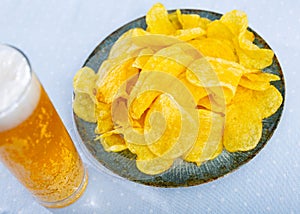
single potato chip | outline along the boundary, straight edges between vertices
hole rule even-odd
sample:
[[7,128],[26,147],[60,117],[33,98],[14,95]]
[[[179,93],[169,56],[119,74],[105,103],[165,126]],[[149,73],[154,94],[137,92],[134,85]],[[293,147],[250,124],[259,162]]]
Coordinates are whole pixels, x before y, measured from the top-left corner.
[[139,170],[144,173],[148,175],[155,175],[160,174],[170,169],[173,164],[174,160],[170,159],[168,159],[158,158],[160,157],[152,159],[146,160],[141,160],[137,159],[136,161],[136,165]]
[[223,117],[210,111],[200,109],[200,124],[198,137],[191,150],[184,156],[184,160],[191,162],[195,162],[198,166],[203,162],[214,158],[217,153],[218,155],[222,147],[222,140],[224,121]]
[[95,94],[96,94],[95,84],[97,77],[92,69],[88,67],[83,67],[78,71],[74,77],[73,82],[74,93],[73,108],[74,111],[77,116],[88,122],[96,122],[96,115],[95,111],[96,109],[96,105],[95,103],[97,102]]
[[112,120],[111,109],[111,104],[101,103],[103,102],[98,102],[96,106],[96,113],[97,125],[95,129],[95,133],[98,134],[102,134],[113,130],[114,125]]
[[216,20],[208,24],[207,29],[207,37],[209,38],[213,38],[217,39],[226,40],[230,42],[232,42],[232,38],[234,38],[234,35],[230,29],[223,23],[219,20]]
[[198,50],[205,56],[207,56],[217,58],[221,58],[226,60],[231,61],[237,62],[238,60],[237,56],[236,56],[234,47],[231,44],[228,40],[211,38],[207,38],[203,39],[198,39],[188,42],[192,45]]
[[157,91],[148,91],[144,93],[139,95],[140,96],[136,97],[130,105],[130,109],[129,110],[130,114],[133,119],[139,119],[142,115],[151,105],[154,101],[161,93]]
[[[227,151],[232,152],[243,151],[247,151],[252,149],[256,147],[261,137],[262,133],[262,121],[259,114],[258,110],[253,107],[250,103],[245,103],[240,104],[234,103],[227,107],[226,115],[226,119],[224,132],[223,139],[223,144]],[[246,114],[243,112],[247,112]]]
[[252,73],[248,73],[244,74],[240,80],[239,85],[244,86],[242,87],[248,88],[254,90],[258,90],[260,91],[268,89],[270,86],[270,82],[280,80],[280,77],[276,75],[259,71],[260,72]]
[[[152,105],[147,114],[145,120],[145,125],[144,129],[145,139],[148,142],[149,148],[153,153],[159,157],[161,157],[166,153],[171,150],[176,143],[180,134],[181,128],[181,113],[178,108],[178,107],[171,97],[165,94],[161,94],[155,101]],[[161,131],[164,131],[160,137]],[[164,119],[165,123],[162,122]]]
[[131,153],[138,155],[137,156],[137,160],[150,160],[155,158],[158,157],[154,154],[152,152],[147,145],[142,145],[134,143],[130,143],[125,140],[127,147]]
[[97,121],[97,117],[95,113],[95,104],[92,99],[91,96],[85,93],[76,93],[75,91],[75,97],[73,101],[73,109],[76,115],[82,119],[88,122],[95,122]]
[[242,11],[238,10],[233,10],[231,11],[226,13],[221,17],[220,21],[228,27],[234,35],[240,35],[241,32],[245,32],[247,30],[248,24],[248,19],[246,13]]
[[244,39],[239,41],[239,47],[236,47],[237,53],[238,54],[240,63],[247,68],[254,69],[263,69],[271,65],[273,61],[274,53],[273,51],[269,49],[265,49],[257,47],[257,46],[249,41]]
[[275,86],[271,85],[269,88],[263,91],[253,91],[253,101],[260,110],[261,118],[263,119],[268,117],[272,115],[278,110],[281,105],[283,101],[283,99],[280,92],[277,90]]
[[75,75],[73,79],[73,86],[75,93],[84,93],[90,95],[91,99],[95,102],[96,102],[96,96],[95,98],[96,93],[96,89],[95,85],[96,83],[97,77],[93,69],[90,68],[85,66],[86,67],[81,68]]
[[175,37],[179,39],[179,40],[188,41],[202,36],[206,34],[206,31],[200,27],[194,27],[196,28],[182,29],[176,30],[175,35]]
[[103,72],[103,76],[99,77],[97,83],[97,98],[99,102],[110,103],[112,103],[116,94],[117,94],[122,85],[132,77],[138,74],[139,70],[136,68],[132,67],[132,63],[133,63],[135,59],[131,58],[123,62],[124,61],[122,61],[114,67],[113,67],[108,70],[103,70],[101,66],[98,72]]
[[140,69],[142,69],[150,58],[154,53],[154,51],[153,50],[149,48],[144,48],[146,49],[142,49],[136,58],[132,65],[134,67]]
[[119,152],[124,150],[128,148],[127,147],[123,138],[120,134],[113,132],[115,131],[109,131],[111,132],[107,132],[104,134],[100,135],[99,139],[105,151],[110,152]]
[[148,12],[146,16],[147,30],[149,32],[155,34],[163,34],[168,35],[173,34],[176,30],[169,18],[168,13],[164,6],[160,3],[156,3],[156,4],[152,6],[152,7]]
[[168,14],[168,17],[170,21],[173,25],[176,30],[181,29],[182,29],[182,25],[179,20],[178,18],[179,16],[177,15],[182,13],[181,12],[178,8],[175,12],[171,13]]

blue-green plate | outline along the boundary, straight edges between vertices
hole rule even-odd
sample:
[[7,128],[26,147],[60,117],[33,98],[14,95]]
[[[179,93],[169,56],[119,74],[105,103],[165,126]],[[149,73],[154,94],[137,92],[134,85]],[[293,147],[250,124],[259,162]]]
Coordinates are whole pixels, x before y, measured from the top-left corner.
[[[195,164],[183,161],[178,161],[167,171],[161,174],[155,176],[147,175],[141,172],[136,168],[135,159],[135,155],[126,150],[118,153],[113,152],[109,153],[105,151],[100,143],[94,140],[96,136],[94,132],[96,124],[86,122],[79,118],[74,114],[74,120],[77,132],[81,140],[81,144],[86,154],[95,165],[97,167],[102,170],[104,169],[109,172],[129,180],[143,184],[152,186],[165,187],[180,187],[197,185],[208,182],[221,177],[235,170],[252,159],[267,143],[276,129],[283,111],[284,101],[281,106],[275,114],[263,121],[263,132],[260,141],[256,147],[250,151],[230,153],[225,150],[215,159],[204,163],[200,166],[196,166]],[[138,27],[146,29],[145,17],[141,17],[123,26],[104,39],[94,50],[87,59],[83,66],[87,66],[97,71],[102,63],[107,57],[112,46],[115,42],[122,34],[130,29]],[[275,74],[280,76],[281,80],[273,83],[281,93],[283,98],[285,97],[285,86],[283,74],[280,65],[275,55],[272,65],[263,70],[266,72]],[[183,9],[181,13],[188,14],[198,14],[211,20],[215,20],[220,18],[221,14],[209,11],[188,9]],[[249,28],[255,35],[255,39],[254,43],[263,48],[270,48],[268,44],[255,32]]]

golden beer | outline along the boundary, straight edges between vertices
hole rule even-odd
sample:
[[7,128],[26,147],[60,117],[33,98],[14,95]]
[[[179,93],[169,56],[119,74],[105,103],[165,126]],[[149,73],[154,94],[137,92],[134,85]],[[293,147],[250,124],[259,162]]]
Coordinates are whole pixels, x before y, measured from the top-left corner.
[[83,164],[69,135],[46,93],[35,76],[34,73],[30,72],[30,79],[23,91],[8,108],[4,110],[0,108],[0,157],[2,161],[17,178],[39,201],[43,205],[49,207],[63,207],[75,201],[84,192],[87,182],[87,175]]

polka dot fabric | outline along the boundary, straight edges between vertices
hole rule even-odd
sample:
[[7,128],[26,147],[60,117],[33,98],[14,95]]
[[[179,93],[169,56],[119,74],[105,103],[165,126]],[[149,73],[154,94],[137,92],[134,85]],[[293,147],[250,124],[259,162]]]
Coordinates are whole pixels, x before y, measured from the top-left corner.
[[[236,171],[220,179],[203,185],[187,188],[177,188],[169,189],[148,187],[115,177],[95,169],[82,154],[88,168],[90,177],[87,189],[83,196],[74,204],[66,208],[53,210],[42,208],[18,182],[0,162],[0,213],[16,213],[25,214],[38,213],[42,214],[51,213],[298,213],[300,208],[300,139],[300,74],[299,69],[300,45],[300,1],[238,0],[205,0],[201,1],[189,0],[182,1],[162,0],[161,2],[169,9],[182,8],[201,9],[224,13],[233,9],[244,10],[248,15],[250,27],[257,31],[268,43],[272,47],[280,62],[285,76],[286,86],[286,96],[284,112],[278,127],[268,144],[254,159]],[[144,15],[156,0],[143,1],[125,0],[121,1],[113,0],[107,1],[88,0],[90,1],[68,0],[63,1],[53,0],[45,1],[33,0],[29,2],[24,0],[0,0],[0,42],[11,44],[18,47],[26,53],[30,60],[34,70],[44,86],[75,142],[77,142],[72,119],[72,78],[93,49],[109,34],[127,22]]]

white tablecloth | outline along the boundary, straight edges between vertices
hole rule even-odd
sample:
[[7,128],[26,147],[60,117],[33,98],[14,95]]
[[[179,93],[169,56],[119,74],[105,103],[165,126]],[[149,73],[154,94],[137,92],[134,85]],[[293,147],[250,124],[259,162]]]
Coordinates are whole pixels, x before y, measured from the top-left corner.
[[[203,1],[189,0],[180,1],[172,0],[161,1],[168,9],[183,8],[191,8],[208,10],[224,13],[233,9],[243,10],[248,14],[250,26],[258,32],[272,47],[279,59],[285,75],[286,85],[286,102],[284,112],[278,128],[265,148],[251,161],[236,171],[220,179],[206,184],[188,188],[181,188],[169,189],[148,187],[114,177],[98,171],[86,160],[90,177],[86,192],[76,203],[63,209],[49,210],[39,205],[8,171],[0,162],[0,213],[115,213],[241,213],[297,213],[300,209],[300,101],[300,74],[299,70],[300,48],[300,1],[288,0],[207,0]],[[18,47],[26,53],[30,60],[33,68],[40,79],[72,136],[75,140],[75,134],[72,122],[72,109],[71,105],[72,89],[72,78],[93,49],[110,33],[124,24],[138,17],[143,16],[156,1],[152,0],[102,0],[66,0],[62,1],[48,0],[44,1],[34,0],[0,0],[0,42],[11,44]]]

